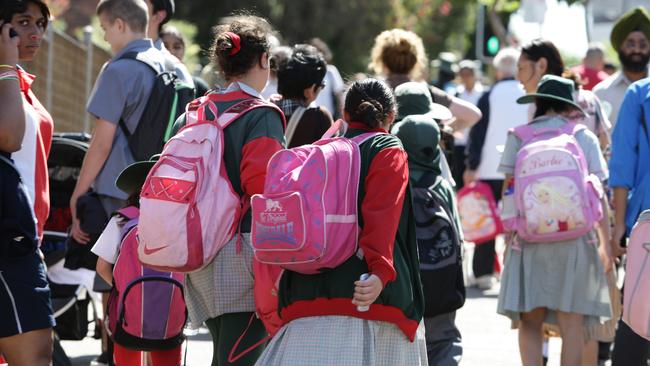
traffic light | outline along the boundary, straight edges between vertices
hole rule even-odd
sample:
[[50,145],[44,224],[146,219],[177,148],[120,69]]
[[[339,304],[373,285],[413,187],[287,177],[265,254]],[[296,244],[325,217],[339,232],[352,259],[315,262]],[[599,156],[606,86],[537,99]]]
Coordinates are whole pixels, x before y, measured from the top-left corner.
[[476,58],[483,61],[489,60],[497,54],[501,47],[500,40],[494,33],[489,22],[487,9],[485,5],[479,5],[477,13],[476,38],[475,42],[476,44]]

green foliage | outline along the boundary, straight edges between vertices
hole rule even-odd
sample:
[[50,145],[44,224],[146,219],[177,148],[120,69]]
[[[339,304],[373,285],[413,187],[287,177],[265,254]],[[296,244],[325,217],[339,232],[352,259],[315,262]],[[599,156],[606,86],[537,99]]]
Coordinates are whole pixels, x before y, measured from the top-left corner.
[[383,30],[400,27],[414,31],[422,37],[429,56],[433,58],[443,49],[456,51],[462,54],[469,46],[470,40],[468,36],[474,29],[474,11],[477,0],[325,0],[222,0],[218,2],[205,0],[182,1],[178,1],[177,11],[178,17],[196,24],[198,29],[196,40],[204,50],[208,49],[212,36],[211,28],[222,18],[237,10],[247,9],[258,15],[266,17],[280,33],[283,43],[291,45],[297,43],[307,42],[314,37],[319,37],[329,44],[334,54],[333,63],[339,67],[344,75],[350,75],[357,72],[367,72],[370,53],[375,37]]

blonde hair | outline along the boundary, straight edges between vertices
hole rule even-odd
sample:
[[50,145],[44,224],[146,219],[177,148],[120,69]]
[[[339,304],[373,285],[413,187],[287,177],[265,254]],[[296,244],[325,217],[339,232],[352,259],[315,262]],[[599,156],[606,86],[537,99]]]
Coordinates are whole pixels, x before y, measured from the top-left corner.
[[402,29],[393,29],[384,31],[375,38],[375,42],[371,52],[371,61],[368,67],[378,75],[384,74],[386,71],[390,74],[405,74],[417,79],[424,77],[427,59],[422,39],[416,33]]
[[533,184],[532,189],[534,195],[537,200],[539,200],[540,191],[542,190],[548,193],[552,203],[558,203],[565,207],[569,208],[573,206],[572,202],[565,197],[561,194],[551,186],[543,182],[538,182]]

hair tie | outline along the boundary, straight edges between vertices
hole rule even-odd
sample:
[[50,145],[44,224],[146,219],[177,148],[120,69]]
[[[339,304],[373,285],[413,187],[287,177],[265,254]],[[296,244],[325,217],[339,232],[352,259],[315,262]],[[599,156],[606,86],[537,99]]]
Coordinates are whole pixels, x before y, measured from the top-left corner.
[[232,43],[232,48],[229,55],[232,56],[236,55],[240,50],[241,48],[241,40],[240,36],[233,32],[225,32],[225,33],[230,39]]

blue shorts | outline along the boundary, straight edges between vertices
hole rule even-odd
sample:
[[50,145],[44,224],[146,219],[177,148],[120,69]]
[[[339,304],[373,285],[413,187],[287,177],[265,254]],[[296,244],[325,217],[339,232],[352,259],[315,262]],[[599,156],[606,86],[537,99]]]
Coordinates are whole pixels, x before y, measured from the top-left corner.
[[20,257],[0,258],[0,338],[8,337],[35,330],[54,327],[55,323],[50,298],[50,289],[46,277],[44,264],[38,254],[34,253]]

